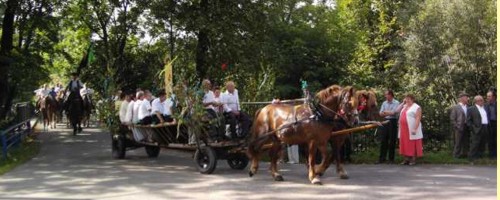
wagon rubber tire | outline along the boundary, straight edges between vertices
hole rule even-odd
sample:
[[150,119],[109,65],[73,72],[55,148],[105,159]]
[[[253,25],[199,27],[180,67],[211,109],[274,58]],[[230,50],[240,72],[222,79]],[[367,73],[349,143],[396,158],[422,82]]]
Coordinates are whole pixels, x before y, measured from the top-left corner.
[[249,160],[247,156],[243,154],[236,154],[229,156],[227,160],[228,165],[233,169],[240,170],[241,170],[245,169],[249,162]]
[[145,149],[147,154],[149,158],[157,158],[159,155],[160,151],[160,147],[156,146],[145,146]]
[[200,149],[197,149],[194,155],[194,160],[198,169],[201,174],[211,174],[215,170],[217,163],[217,158],[215,150],[212,148],[207,146],[200,147]]
[[116,139],[112,139],[112,157],[115,159],[124,159],[125,157],[126,151],[126,147],[125,140],[123,137],[119,137]]

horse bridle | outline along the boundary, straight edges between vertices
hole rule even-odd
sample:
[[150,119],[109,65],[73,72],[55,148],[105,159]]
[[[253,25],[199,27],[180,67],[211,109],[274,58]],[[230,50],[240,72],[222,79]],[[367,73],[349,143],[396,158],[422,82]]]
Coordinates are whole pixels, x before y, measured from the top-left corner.
[[[323,104],[318,102],[317,105],[321,106],[323,108],[327,111],[330,112],[336,116],[337,116],[346,122],[348,122],[349,121],[345,115],[346,114],[342,114],[337,111],[335,111],[331,109]],[[349,103],[345,101],[347,101],[343,95],[342,95],[338,97],[339,101],[342,102],[343,103],[339,106],[340,108],[342,107],[347,103]],[[315,108],[316,112],[322,112],[318,110],[320,109]],[[342,97],[344,98],[340,101],[340,100]],[[352,114],[355,116],[358,114]]]

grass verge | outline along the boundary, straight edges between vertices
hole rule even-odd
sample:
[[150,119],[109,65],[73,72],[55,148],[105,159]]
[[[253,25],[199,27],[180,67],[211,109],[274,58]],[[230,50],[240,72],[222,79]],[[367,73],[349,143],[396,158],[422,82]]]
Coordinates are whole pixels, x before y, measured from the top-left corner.
[[[451,151],[447,150],[432,152],[425,152],[422,158],[417,158],[417,163],[426,164],[471,164],[467,158],[459,159],[453,158]],[[349,163],[356,164],[374,164],[378,159],[379,154],[377,150],[371,150],[364,152],[359,152],[351,155],[351,162]],[[474,162],[475,165],[492,165],[496,166],[497,162],[496,158],[482,158],[475,161]],[[400,163],[403,161],[403,157],[398,154],[395,159],[395,163]]]
[[19,145],[19,147],[15,147],[10,151],[6,160],[0,159],[0,175],[2,175],[22,164],[29,160],[38,154],[40,147],[40,143],[36,140],[30,137],[27,137],[23,143]]

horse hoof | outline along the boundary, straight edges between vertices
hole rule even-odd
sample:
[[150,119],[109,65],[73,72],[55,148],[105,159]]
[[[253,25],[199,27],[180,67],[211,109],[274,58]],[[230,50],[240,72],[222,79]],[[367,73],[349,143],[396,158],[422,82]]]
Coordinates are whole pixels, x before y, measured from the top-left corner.
[[254,173],[250,171],[248,172],[249,176],[249,177],[253,177],[254,175]]
[[275,182],[276,181],[281,181],[279,182],[284,181],[284,178],[280,175],[278,175],[274,177]]
[[349,179],[349,176],[347,174],[343,174],[339,176],[341,177],[339,178],[344,179]]
[[315,177],[311,182],[312,184],[317,185],[322,185],[322,183],[320,179],[321,178]]

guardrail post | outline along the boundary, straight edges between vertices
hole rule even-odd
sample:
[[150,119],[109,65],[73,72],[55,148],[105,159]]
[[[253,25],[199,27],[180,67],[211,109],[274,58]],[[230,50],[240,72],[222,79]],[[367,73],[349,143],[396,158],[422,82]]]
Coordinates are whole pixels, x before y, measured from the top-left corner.
[[6,160],[7,158],[7,151],[8,149],[6,136],[5,132],[0,132],[0,138],[2,146],[3,159]]

